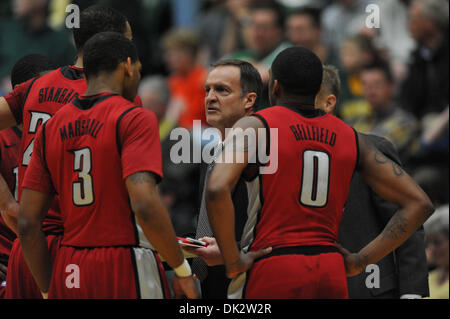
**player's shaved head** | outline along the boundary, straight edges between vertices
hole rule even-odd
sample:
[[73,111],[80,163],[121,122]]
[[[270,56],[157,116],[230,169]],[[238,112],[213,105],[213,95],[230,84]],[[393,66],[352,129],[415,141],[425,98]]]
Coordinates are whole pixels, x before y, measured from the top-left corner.
[[133,43],[122,34],[115,32],[102,32],[95,35],[86,42],[84,50],[84,71],[87,79],[102,72],[106,73],[115,71],[119,64],[126,61],[129,56],[134,64],[138,59],[137,51]]
[[11,82],[12,88],[19,84],[25,82],[30,79],[41,74],[43,72],[51,70],[56,69],[56,65],[46,56],[41,54],[31,54],[24,56],[17,61],[13,67],[11,73]]
[[86,42],[97,33],[109,31],[116,32],[124,34],[127,29],[127,18],[120,12],[108,6],[95,5],[89,7],[81,12],[80,17],[80,27],[73,30],[74,41],[78,52],[82,51]]
[[302,47],[290,47],[278,54],[273,63],[271,69],[271,73],[272,81],[277,80],[286,95],[291,95],[307,97],[311,99],[313,106],[315,95],[319,92],[322,80],[323,70],[322,64],[319,58],[311,51]]

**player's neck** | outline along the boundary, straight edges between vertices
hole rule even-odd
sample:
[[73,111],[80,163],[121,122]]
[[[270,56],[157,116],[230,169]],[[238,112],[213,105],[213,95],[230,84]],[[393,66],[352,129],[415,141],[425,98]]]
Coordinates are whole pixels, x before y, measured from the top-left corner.
[[84,95],[88,96],[95,95],[102,93],[107,92],[115,93],[121,95],[122,93],[122,89],[120,85],[117,85],[110,75],[110,77],[109,77],[101,75],[101,76],[96,77],[95,79],[91,79],[88,84],[88,88]]
[[76,60],[74,66],[78,68],[81,68],[82,69],[84,65],[83,62],[83,53],[81,52],[80,51],[77,55]]
[[309,97],[293,96],[284,96],[276,99],[276,101],[275,105],[286,105],[291,107],[302,108],[314,108],[314,100]]

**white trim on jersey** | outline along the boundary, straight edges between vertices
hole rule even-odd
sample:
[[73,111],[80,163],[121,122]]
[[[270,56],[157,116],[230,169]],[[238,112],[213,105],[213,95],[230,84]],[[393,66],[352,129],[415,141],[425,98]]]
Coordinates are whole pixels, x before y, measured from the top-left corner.
[[145,248],[133,248],[137,271],[137,273],[140,291],[140,295],[142,299],[164,299],[164,294],[157,261],[152,250]]
[[[256,226],[258,218],[258,214],[261,208],[260,187],[260,177],[258,176],[252,181],[246,183],[248,199],[247,220],[245,225],[243,231],[240,243],[240,247],[242,251],[247,252],[250,246],[254,239],[254,230]],[[233,278],[229,285],[227,294],[229,299],[242,299],[243,290],[246,282],[247,275],[246,273],[242,273],[237,276]]]

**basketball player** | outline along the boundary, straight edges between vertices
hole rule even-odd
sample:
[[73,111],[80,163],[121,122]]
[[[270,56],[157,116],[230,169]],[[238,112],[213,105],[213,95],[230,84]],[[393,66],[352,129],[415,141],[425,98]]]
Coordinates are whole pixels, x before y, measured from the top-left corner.
[[[367,277],[372,273],[363,272],[356,276],[347,278],[349,298],[354,299],[396,299],[400,298],[409,299],[425,297],[429,295],[428,280],[428,269],[425,251],[424,231],[422,226],[393,252],[377,262],[380,274],[379,287],[372,287],[366,284]],[[348,197],[339,230],[338,243],[353,251],[358,251],[373,239],[376,235],[380,233],[397,209],[395,205],[382,199],[374,193],[358,172],[352,178]],[[327,113],[334,114],[340,91],[340,84],[338,70],[330,65],[324,65],[323,70],[323,76],[321,88],[316,97],[316,108],[320,108]],[[401,165],[398,153],[393,145],[385,138],[373,135],[364,135],[387,157],[397,164]]]
[[[434,209],[428,197],[405,172],[376,149],[371,142],[335,117],[314,108],[315,97],[320,88],[322,77],[322,63],[311,51],[300,47],[292,47],[281,52],[272,64],[269,88],[272,107],[258,112],[254,116],[241,118],[233,127],[243,129],[266,129],[269,135],[277,128],[278,142],[278,151],[268,147],[270,161],[278,160],[278,170],[272,174],[255,174],[259,188],[261,206],[249,217],[245,228],[240,252],[234,239],[233,206],[229,196],[231,190],[256,150],[247,147],[227,148],[237,156],[244,155],[244,163],[217,163],[207,184],[206,203],[210,223],[224,260],[228,277],[233,278],[229,291],[229,298],[348,298],[346,276],[353,276],[361,272],[368,264],[375,263],[402,243],[427,219]],[[380,235],[357,253],[352,254],[336,247],[337,233],[352,176],[355,170],[359,171],[370,186],[385,199],[398,205],[399,209]],[[246,254],[268,247],[272,248],[272,252],[255,261]],[[270,146],[275,142],[271,137]]]
[[[18,209],[17,199],[18,185],[17,159],[19,152],[20,141],[22,133],[21,128],[14,126],[14,127],[0,131],[0,193],[4,195],[0,199],[0,211],[2,216],[0,218],[0,300],[4,297],[6,286],[6,278],[9,255],[14,239],[15,241],[17,230],[17,220],[14,214]],[[42,74],[56,68],[47,56],[39,54],[31,54],[23,57],[16,62],[11,72],[11,84],[13,88],[29,79]]]
[[[34,78],[20,85],[9,94],[0,98],[0,129],[23,123],[23,134],[20,147],[18,175],[19,181],[19,189],[18,198],[21,199],[21,186],[33,149],[35,135],[39,127],[49,119],[61,107],[86,91],[87,86],[83,73],[83,48],[86,41],[96,33],[104,31],[112,31],[121,32],[131,39],[132,35],[130,26],[125,16],[111,8],[103,6],[92,6],[81,12],[80,17],[80,28],[73,28],[73,34],[78,54],[75,65],[62,67],[41,77]],[[6,298],[41,298],[40,291],[34,283],[23,258],[18,239],[13,244],[10,256],[8,271]],[[63,229],[56,197],[44,219],[44,229],[53,257],[56,252]]]
[[[177,274],[177,280],[188,297],[195,298],[198,294],[189,266],[180,249],[167,211],[161,203],[156,186],[162,177],[161,151],[157,121],[153,113],[131,102],[135,97],[140,79],[140,64],[135,47],[130,40],[115,32],[104,32],[94,36],[86,43],[84,61],[85,73],[88,84],[86,93],[61,109],[54,117],[44,124],[37,137],[35,151],[24,180],[24,189],[19,211],[19,234],[24,256],[37,283],[44,293],[48,291],[51,279],[50,298],[164,298],[164,272],[160,261],[152,250],[138,247],[139,240],[132,210],[137,216],[146,236]],[[58,194],[64,222],[64,236],[52,271],[52,264],[41,227],[41,220],[46,211],[46,206],[54,193]],[[72,265],[78,266],[79,281],[73,287],[67,285],[67,267]]]

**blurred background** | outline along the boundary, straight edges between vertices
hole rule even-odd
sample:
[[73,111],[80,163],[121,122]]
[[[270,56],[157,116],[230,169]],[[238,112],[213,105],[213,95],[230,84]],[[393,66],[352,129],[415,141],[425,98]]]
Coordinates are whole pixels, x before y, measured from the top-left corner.
[[[341,81],[341,90],[336,115],[359,131],[384,136],[396,146],[405,168],[424,189],[444,216],[435,222],[443,227],[432,228],[427,235],[430,269],[445,269],[448,282],[448,204],[449,200],[448,141],[449,99],[448,0],[164,0],[1,0],[0,7],[0,94],[5,95],[10,89],[9,74],[14,63],[21,57],[30,53],[41,53],[47,55],[58,65],[73,64],[76,53],[72,43],[71,31],[65,27],[66,6],[72,3],[78,5],[81,10],[93,4],[109,5],[121,11],[128,17],[143,66],[141,86],[139,90],[144,106],[155,112],[159,120],[165,178],[161,186],[161,195],[171,214],[177,233],[183,235],[195,233],[200,194],[199,164],[174,164],[169,157],[171,146],[176,142],[169,139],[172,128],[181,126],[191,130],[194,118],[199,120],[207,128],[203,106],[204,92],[203,84],[210,64],[224,57],[230,57],[248,60],[256,66],[267,86],[269,68],[277,53],[289,46],[296,45],[307,47],[316,53],[324,63],[337,66]],[[447,254],[445,259],[435,257],[439,246]],[[201,137],[191,133],[192,142],[205,144]],[[269,106],[266,87],[264,100],[259,109]],[[436,231],[441,237],[436,240]]]

